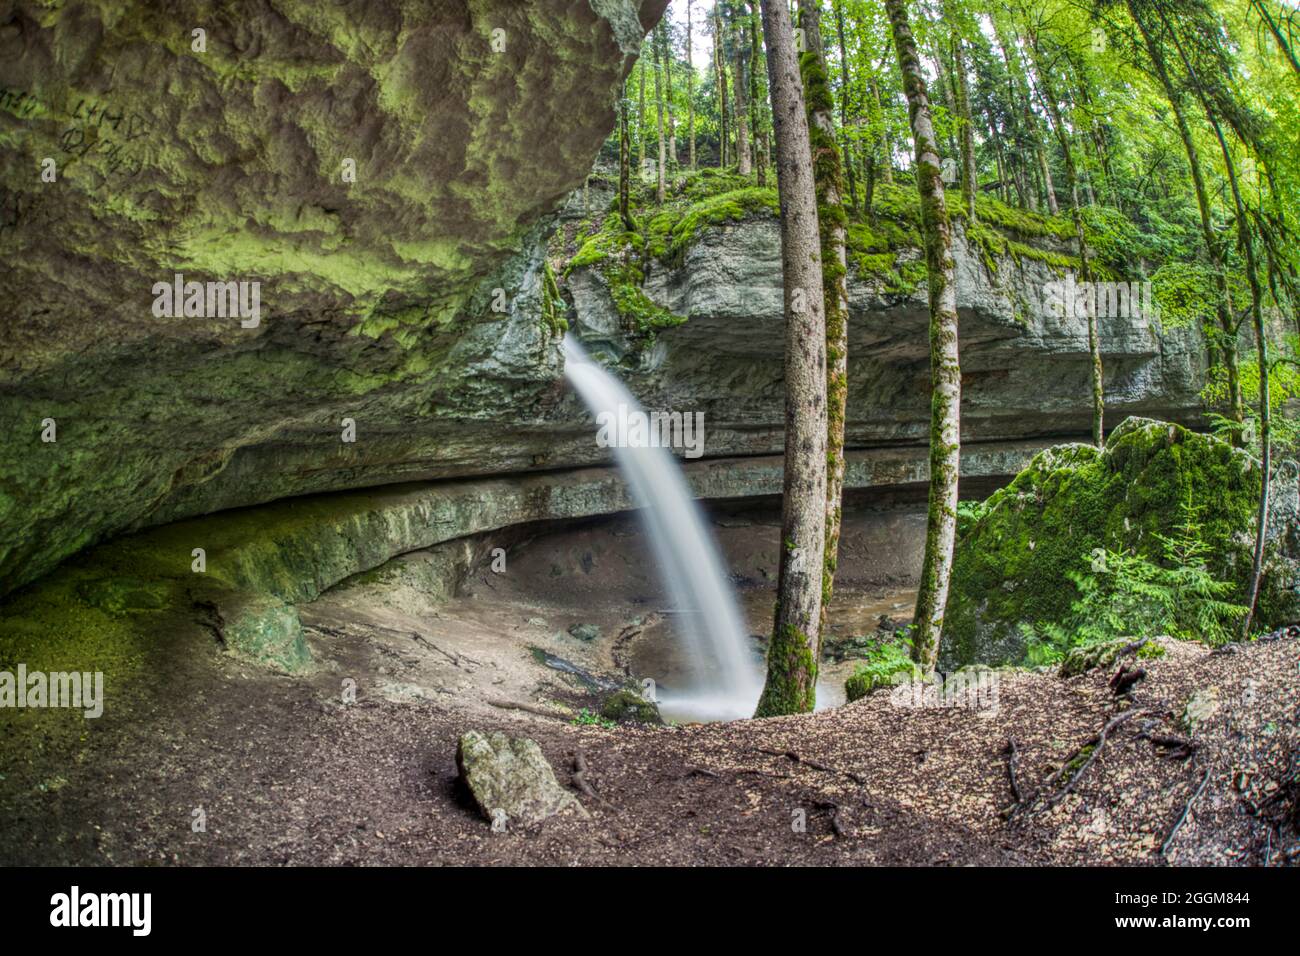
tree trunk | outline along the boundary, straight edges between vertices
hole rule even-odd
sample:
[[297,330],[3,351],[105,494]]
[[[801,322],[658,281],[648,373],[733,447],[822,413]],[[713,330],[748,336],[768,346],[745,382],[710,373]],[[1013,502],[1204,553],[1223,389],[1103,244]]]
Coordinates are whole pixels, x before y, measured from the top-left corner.
[[687,79],[688,119],[688,158],[689,168],[693,171],[696,167],[696,139],[695,130],[694,81],[692,22],[692,0],[687,0],[687,23],[686,46]]
[[672,66],[673,55],[671,29],[666,13],[660,24],[663,30],[663,56],[665,75],[665,95],[667,118],[668,142],[668,156],[674,168],[679,165],[677,146],[675,113],[673,99]]
[[754,141],[757,185],[764,187],[767,183],[767,171],[770,164],[768,103],[760,88],[760,81],[763,73],[762,56],[762,46],[759,39],[760,23],[759,3],[755,0],[750,3],[749,27],[750,35],[750,47],[751,105],[756,118],[751,131]]
[[743,176],[752,174],[753,166],[750,139],[749,113],[746,101],[747,90],[746,63],[749,51],[749,44],[745,41],[743,24],[738,12],[732,6],[731,28],[732,33],[734,83],[733,87],[734,101],[734,123],[736,131],[736,145],[738,173]]
[[925,79],[908,18],[905,0],[884,0],[903,77],[915,147],[916,170],[929,283],[932,406],[929,501],[925,550],[912,634],[914,659],[925,672],[932,672],[936,664],[950,580],[956,529],[960,451],[960,406],[961,384],[958,350],[958,323],[951,225],[946,207],[938,145],[933,128]]
[[619,105],[619,155],[620,161],[619,172],[618,205],[620,217],[626,230],[635,232],[635,225],[630,214],[629,205],[630,179],[630,153],[627,88],[625,84],[620,96]]
[[713,22],[715,81],[717,87],[719,118],[719,166],[724,169],[728,164],[728,111],[727,107],[728,89],[723,49],[723,29],[719,6],[720,0],[716,1],[712,12]]
[[815,701],[825,525],[826,475],[826,377],[825,330],[816,195],[812,171],[810,138],[787,0],[761,0],[775,132],[784,282],[786,407],[782,535],[774,629],[767,656],[767,679],[755,714],[760,717],[813,711]]
[[638,143],[638,175],[644,176],[646,155],[645,150],[646,90],[646,72],[644,58],[638,64],[640,74],[639,79],[638,133],[637,139]]
[[840,125],[843,136],[843,145],[841,153],[844,169],[847,177],[851,206],[855,211],[860,210],[854,162],[848,134],[848,93],[850,86],[850,71],[846,51],[843,0],[832,0],[836,19],[836,29],[841,71],[840,114]]
[[[1238,363],[1236,325],[1227,273],[1216,239],[1209,198],[1200,156],[1183,109],[1182,96],[1175,89],[1166,64],[1163,51],[1152,35],[1140,9],[1130,0],[1129,11],[1143,38],[1157,76],[1171,105],[1179,134],[1188,159],[1199,209],[1203,240],[1216,282],[1216,310],[1221,331],[1221,345],[1228,377],[1230,416],[1237,423],[1244,423],[1244,405]],[[1233,435],[1233,443],[1240,446],[1242,438],[1239,428]]]
[[[833,118],[833,101],[821,35],[820,0],[799,0],[799,14],[807,51],[801,59],[804,95],[807,108],[813,173],[817,197],[826,343],[827,466],[824,564],[819,634],[825,634],[826,617],[833,590],[841,528],[842,498],[845,472],[844,449],[847,395],[848,309],[846,250],[847,218],[844,211],[841,161]],[[820,639],[816,651],[820,658]]]
[[892,155],[892,149],[885,123],[886,117],[883,100],[880,94],[879,84],[873,79],[871,85],[871,90],[881,122],[881,131],[878,147],[881,154],[879,158],[879,175],[881,180],[888,184],[893,184]]
[[978,174],[970,99],[969,80],[967,74],[965,50],[958,19],[954,17],[951,0],[944,0],[943,8],[945,17],[952,25],[952,44],[955,79],[954,83],[956,112],[960,125],[960,153],[962,161],[961,190],[968,223],[973,223],[976,218],[976,198],[978,191]]
[[666,182],[665,178],[666,154],[664,97],[662,80],[663,32],[662,21],[655,29],[654,41],[655,67],[654,84],[657,114],[658,153],[657,174],[657,202],[662,205],[666,199]]

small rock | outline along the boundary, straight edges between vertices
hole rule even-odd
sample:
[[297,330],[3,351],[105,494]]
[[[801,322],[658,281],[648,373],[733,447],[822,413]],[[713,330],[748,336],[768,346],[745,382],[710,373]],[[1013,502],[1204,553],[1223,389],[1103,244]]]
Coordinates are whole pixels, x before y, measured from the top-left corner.
[[583,817],[590,816],[574,794],[560,786],[550,765],[536,742],[527,738],[512,738],[501,732],[484,733],[471,730],[460,737],[456,757],[458,771],[485,818],[492,822],[498,811],[503,812],[508,823],[524,827],[533,826],[558,813],[572,811]]
[[1210,687],[1192,693],[1188,699],[1179,721],[1188,733],[1195,733],[1199,725],[1211,717],[1217,712],[1219,704],[1218,688]]
[[632,690],[624,689],[613,693],[602,702],[601,717],[621,723],[629,722],[660,725],[664,723],[656,703],[647,700]]
[[599,637],[599,628],[591,624],[578,623],[571,625],[568,629],[568,633],[572,636],[585,642],[591,642],[595,640]]

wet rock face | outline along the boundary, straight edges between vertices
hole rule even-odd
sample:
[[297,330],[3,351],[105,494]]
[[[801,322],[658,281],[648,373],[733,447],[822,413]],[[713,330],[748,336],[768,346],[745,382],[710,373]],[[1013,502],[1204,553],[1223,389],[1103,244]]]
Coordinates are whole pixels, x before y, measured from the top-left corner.
[[[497,426],[457,433],[446,419],[516,422],[554,383],[556,358],[537,326],[539,224],[583,178],[613,122],[616,90],[666,0],[372,2],[340,8],[292,0],[225,11],[198,4],[68,4],[53,11],[20,2],[0,27],[0,241],[5,330],[0,346],[0,592],[33,579],[69,553],[123,528],[296,493],[475,470],[527,467],[531,452],[511,450]],[[188,281],[259,283],[256,314],[248,291],[238,319],[200,298],[202,315],[159,316],[155,286],[179,275]],[[342,442],[343,418],[356,422],[357,442]],[[50,418],[58,441],[41,441]]]

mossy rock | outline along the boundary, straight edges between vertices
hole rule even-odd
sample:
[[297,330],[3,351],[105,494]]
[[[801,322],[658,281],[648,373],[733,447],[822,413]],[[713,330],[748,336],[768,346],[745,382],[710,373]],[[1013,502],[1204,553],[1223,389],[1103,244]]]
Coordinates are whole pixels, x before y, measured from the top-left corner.
[[631,689],[618,690],[604,699],[601,706],[601,716],[608,720],[624,723],[637,723],[659,725],[664,723],[656,703],[647,700]]
[[232,611],[229,605],[223,608],[224,619],[221,631],[222,639],[228,651],[239,656],[292,673],[304,671],[311,662],[311,655],[305,641],[297,609],[273,598],[255,597],[242,602]]
[[921,676],[920,669],[913,664],[900,663],[892,672],[886,673],[880,670],[860,669],[845,681],[845,687],[847,702],[851,703],[863,698],[882,687],[893,686],[904,679],[898,675],[903,675],[909,680],[918,680]]
[[[1215,576],[1236,584],[1229,600],[1244,602],[1250,576],[1254,525],[1261,480],[1260,464],[1247,454],[1214,437],[1150,419],[1129,418],[1112,433],[1104,449],[1075,444],[1049,448],[980,508],[957,545],[939,663],[945,670],[965,663],[1024,664],[1026,647],[1020,623],[1064,623],[1079,595],[1066,573],[1084,569],[1084,558],[1096,549],[1127,550],[1157,561],[1162,553],[1157,534],[1173,535],[1182,519],[1183,504],[1190,500],[1198,507],[1201,536],[1213,556],[1209,569]],[[1297,556],[1284,550],[1288,535],[1277,535],[1271,542],[1257,610],[1259,627],[1272,627],[1292,619],[1298,609],[1294,581]]]

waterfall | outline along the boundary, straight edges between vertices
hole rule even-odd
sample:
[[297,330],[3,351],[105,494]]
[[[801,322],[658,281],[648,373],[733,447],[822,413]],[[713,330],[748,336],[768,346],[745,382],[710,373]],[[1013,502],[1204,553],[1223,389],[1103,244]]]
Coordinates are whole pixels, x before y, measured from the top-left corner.
[[[720,556],[679,466],[668,449],[661,447],[624,447],[621,441],[614,449],[616,461],[638,506],[664,584],[679,613],[675,619],[694,678],[690,687],[668,689],[658,695],[665,714],[691,719],[728,719],[752,716],[761,690],[760,672],[735,597],[727,582]],[[592,359],[572,336],[564,337],[565,376],[594,415],[619,413],[619,407],[641,413],[640,405],[622,383]]]

